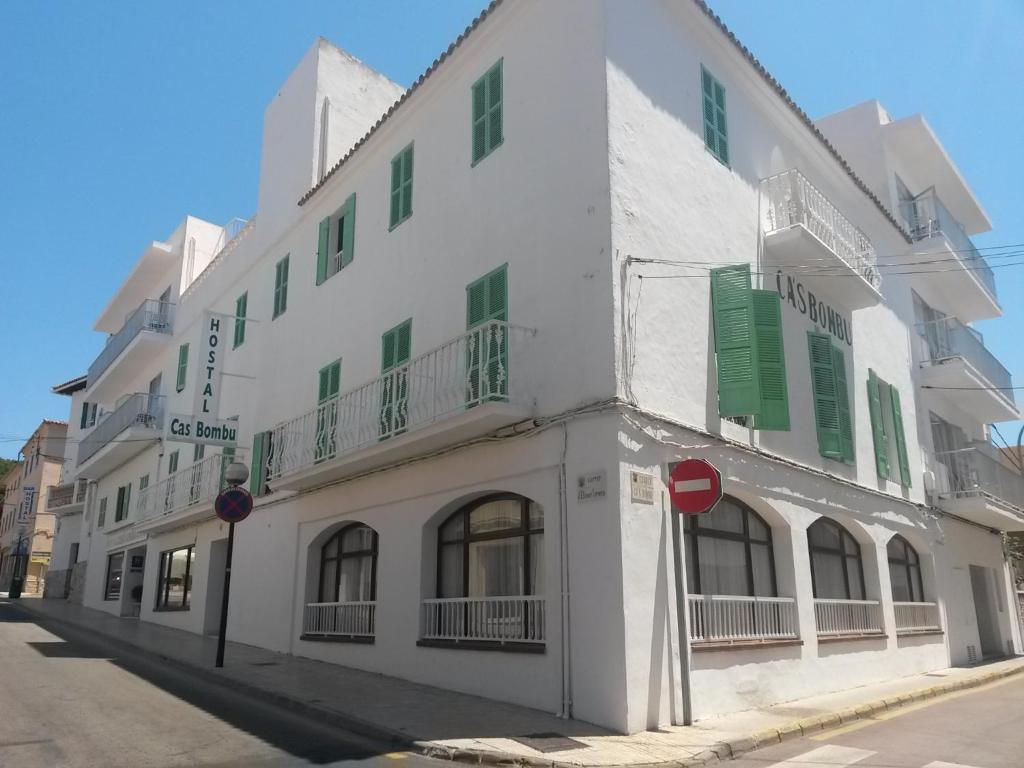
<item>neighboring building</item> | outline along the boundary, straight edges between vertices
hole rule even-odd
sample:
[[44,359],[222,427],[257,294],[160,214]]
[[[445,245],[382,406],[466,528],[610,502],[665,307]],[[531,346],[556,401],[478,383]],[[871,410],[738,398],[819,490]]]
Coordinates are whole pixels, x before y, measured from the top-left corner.
[[[7,533],[15,526],[19,506],[16,500],[20,498],[20,483],[22,476],[22,465],[21,461],[14,461],[7,469],[4,475],[0,479],[0,576],[14,567],[14,562],[7,563],[8,559],[14,557],[13,547],[3,546],[8,539]],[[0,581],[0,587],[4,582]]]
[[[1024,527],[1019,507],[937,490],[925,381],[912,298],[924,280],[888,266],[923,247],[871,173],[858,176],[779,86],[699,2],[496,2],[407,93],[321,38],[303,58],[266,110],[257,215],[237,234],[189,217],[169,240],[148,247],[95,326],[112,335],[75,397],[101,414],[78,444],[73,478],[90,480],[80,532],[84,605],[198,633],[216,631],[228,528],[211,511],[227,460],[249,461],[257,509],[236,530],[228,634],[236,641],[549,710],[628,732],[678,721],[680,696],[667,467],[684,456],[706,457],[722,469],[727,497],[713,513],[686,522],[693,702],[701,718],[1021,650],[1019,628],[1006,608],[1011,582],[998,532]],[[984,440],[984,422],[1016,410],[1005,398],[972,416],[971,434]],[[960,316],[965,322],[998,310],[994,295]],[[945,269],[945,280],[973,285],[975,269]]]
[[57,481],[64,456],[67,424],[61,421],[44,420],[20,450],[21,462],[19,475],[14,478],[14,492],[5,494],[4,507],[4,523],[0,525],[0,590],[8,591],[13,575],[23,575],[23,594],[42,595],[51,558],[54,529],[54,516],[46,509],[49,487]]

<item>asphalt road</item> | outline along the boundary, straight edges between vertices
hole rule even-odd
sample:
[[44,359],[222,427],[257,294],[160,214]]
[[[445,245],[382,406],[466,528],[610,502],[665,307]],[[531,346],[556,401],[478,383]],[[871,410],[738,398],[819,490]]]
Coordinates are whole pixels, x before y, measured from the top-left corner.
[[979,688],[959,692],[899,709],[799,740],[755,751],[729,764],[735,768],[910,768],[1024,768],[1024,679],[1016,676]]
[[13,768],[168,768],[172,766],[201,766],[205,768],[276,768],[280,766],[346,766],[350,768],[449,768],[452,764],[405,753],[324,724],[313,722],[284,708],[250,698],[144,654],[119,649],[112,652],[90,634],[53,625],[49,630],[5,599],[0,599],[0,767]]

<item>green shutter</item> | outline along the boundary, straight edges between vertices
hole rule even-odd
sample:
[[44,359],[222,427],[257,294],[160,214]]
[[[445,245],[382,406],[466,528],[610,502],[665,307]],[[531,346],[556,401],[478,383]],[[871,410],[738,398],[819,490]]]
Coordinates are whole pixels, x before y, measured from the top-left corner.
[[724,417],[744,416],[759,413],[761,406],[761,391],[756,373],[758,369],[757,352],[754,340],[753,302],[749,264],[713,269],[710,273],[718,376],[719,414]]
[[130,505],[132,484],[130,483],[125,487],[124,508],[122,518],[127,518],[130,512]]
[[328,398],[328,384],[329,378],[328,367],[324,367],[319,370],[318,377],[318,403],[321,403]]
[[841,453],[843,461],[851,464],[855,461],[851,412],[849,402],[849,395],[845,365],[845,357],[841,349],[832,346],[832,353],[836,387],[836,401],[838,405]]
[[168,475],[173,474],[178,471],[179,455],[179,451],[175,450],[169,455],[168,460]]
[[180,392],[184,390],[186,381],[189,345],[189,343],[180,345],[177,369],[176,384],[176,391]]
[[285,312],[287,307],[287,291],[289,260],[289,256],[286,256],[275,265],[275,279],[273,313],[273,318],[277,317]]
[[245,335],[245,319],[247,315],[247,291],[236,299],[236,302],[233,347],[236,348],[240,346],[244,343]]
[[356,209],[356,194],[354,193],[347,198],[345,205],[343,218],[342,247],[342,253],[340,266],[343,267],[351,263],[354,257],[354,240]]
[[390,227],[393,228],[399,223],[401,216],[401,178],[402,166],[401,153],[392,160],[391,167],[391,187],[390,210]]
[[761,401],[760,412],[755,415],[754,427],[762,430],[789,430],[790,426],[780,295],[775,291],[754,289],[752,293],[755,338],[756,342]]
[[812,387],[819,451],[822,456],[838,460],[842,460],[842,450],[840,436],[840,419],[836,393],[836,384],[831,341],[827,335],[808,331],[808,340]]
[[487,317],[487,283],[486,278],[482,278],[467,286],[467,330],[471,329],[484,321]]
[[486,131],[487,127],[486,100],[486,77],[481,77],[472,87],[472,151],[473,165],[480,161],[486,154]]
[[411,320],[405,322],[396,329],[395,334],[395,364],[400,365],[408,363],[411,357]]
[[391,166],[390,228],[393,228],[412,215],[413,151],[413,145],[411,144],[393,158]]
[[900,467],[901,477],[901,484],[906,487],[912,487],[912,482],[906,444],[902,413],[898,391],[890,385],[890,393],[894,432],[896,441],[897,455]]
[[488,128],[487,147],[488,154],[502,143],[503,137],[502,93],[503,89],[502,74],[502,63],[500,59],[492,68],[487,75]]
[[117,488],[117,493],[115,509],[115,522],[118,522],[123,519],[123,511],[125,502],[126,490],[126,486],[121,486]]
[[264,480],[264,447],[266,433],[260,432],[254,435],[251,462],[251,468],[249,481],[250,491],[253,496],[257,496],[262,495]]
[[869,375],[867,383],[868,400],[872,431],[877,473],[880,478],[886,479],[890,478],[890,470],[888,458],[888,437],[886,433],[881,402],[880,383],[874,371],[869,369]]
[[320,369],[318,376],[318,403],[322,403],[338,394],[340,389],[340,359]]
[[317,255],[316,286],[322,284],[327,278],[328,274],[329,252],[330,224],[330,216],[327,216],[319,223]]
[[397,335],[394,329],[383,334],[382,339],[382,374],[387,372],[395,366],[396,362],[396,347]]
[[476,164],[503,142],[503,61],[500,60],[473,84],[471,92],[472,114],[471,136],[472,140],[472,165]]
[[726,113],[725,88],[711,75],[709,71],[701,66],[702,102],[705,142],[707,148],[722,164],[729,165],[729,160]]
[[411,146],[403,152],[402,159],[402,218],[404,219],[412,215],[412,189],[413,167],[413,147]]

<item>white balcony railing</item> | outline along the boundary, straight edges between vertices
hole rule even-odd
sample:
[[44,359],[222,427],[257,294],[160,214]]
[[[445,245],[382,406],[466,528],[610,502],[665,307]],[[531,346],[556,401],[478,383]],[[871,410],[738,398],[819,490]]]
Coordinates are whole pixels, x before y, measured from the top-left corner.
[[356,602],[306,603],[303,619],[303,634],[322,636],[363,637],[374,638],[376,602],[372,601],[354,601]]
[[163,396],[144,393],[135,393],[127,397],[110,413],[105,416],[79,443],[77,463],[80,466],[123,432],[130,427],[141,427],[153,432],[155,438],[163,427]]
[[146,488],[139,493],[136,510],[136,517],[139,522],[151,521],[164,515],[204,503],[210,505],[224,486],[223,476],[226,465],[236,459],[222,454],[216,454],[204,458],[190,466],[169,475],[161,481]]
[[832,599],[814,599],[817,631],[819,635],[856,635],[880,633],[885,632],[880,601]]
[[87,489],[87,481],[84,477],[73,482],[51,487],[47,499],[47,511],[57,511],[75,505],[84,503]]
[[695,643],[778,640],[797,639],[799,635],[795,599],[788,598],[706,595],[689,595],[689,627],[690,639]]
[[976,444],[965,448],[935,453],[929,464],[934,473],[934,488],[931,493],[939,499],[984,498],[999,502],[1024,514],[1024,476],[988,454],[988,450],[997,450],[982,444]]
[[940,630],[941,626],[938,604],[930,602],[894,602],[896,628],[898,632],[919,632]]
[[272,431],[268,467],[268,479],[273,480],[430,424],[446,416],[491,402],[502,402],[527,405],[533,395],[525,384],[525,347],[535,331],[492,320],[356,389],[326,401],[307,413],[276,426]]
[[767,220],[765,224],[765,235],[801,224],[830,249],[850,268],[877,290],[881,283],[875,248],[866,235],[849,221],[830,200],[797,169],[791,169],[761,180],[767,200]]
[[463,598],[430,599],[423,601],[422,638],[426,640],[455,641],[486,641],[506,643],[540,643],[545,641],[545,601],[543,597],[527,596],[509,597]]
[[962,358],[971,364],[991,385],[993,389],[1014,404],[1015,400],[1011,375],[985,345],[981,334],[974,329],[961,323],[953,317],[915,324],[922,347],[922,361],[931,364],[937,364],[952,358]]
[[172,331],[174,304],[153,299],[148,299],[128,315],[121,329],[109,337],[104,348],[88,369],[87,378],[89,385],[94,384],[102,374],[124,350],[137,335],[144,331],[170,335]]

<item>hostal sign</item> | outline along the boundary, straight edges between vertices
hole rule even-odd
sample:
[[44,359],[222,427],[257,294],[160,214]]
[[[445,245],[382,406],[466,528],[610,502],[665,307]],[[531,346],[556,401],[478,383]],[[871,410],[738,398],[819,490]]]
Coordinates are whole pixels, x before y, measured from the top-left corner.
[[168,422],[168,438],[175,441],[226,446],[234,446],[237,442],[237,421],[218,419],[218,413],[222,382],[223,356],[223,340],[222,323],[228,316],[207,311],[203,314],[201,339],[199,350],[193,413],[188,415],[171,413]]

